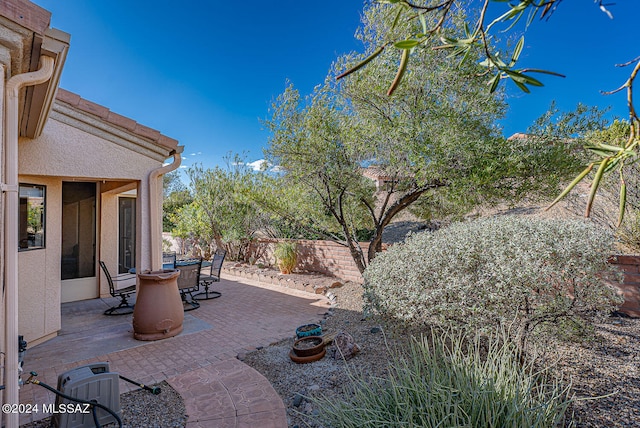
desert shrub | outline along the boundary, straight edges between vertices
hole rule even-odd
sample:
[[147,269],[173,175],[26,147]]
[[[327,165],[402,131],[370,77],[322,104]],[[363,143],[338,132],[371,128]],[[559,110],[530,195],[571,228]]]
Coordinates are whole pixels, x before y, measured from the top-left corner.
[[284,241],[278,243],[275,247],[274,254],[278,267],[282,273],[286,274],[290,274],[293,270],[297,263],[297,259],[296,244],[293,242],[288,242]]
[[322,426],[363,428],[384,427],[554,427],[560,424],[572,399],[568,386],[554,379],[547,370],[537,371],[529,360],[522,365],[515,344],[500,334],[486,339],[476,335],[470,343],[461,335],[450,330],[419,339],[414,339],[405,354],[395,354],[390,363],[390,373],[387,379],[377,378],[366,380],[364,376],[351,374],[348,386],[351,393],[346,401],[324,398],[317,399]]
[[428,325],[454,325],[479,329],[503,325],[520,337],[522,346],[535,328],[542,325],[563,326],[559,321],[570,319],[573,328],[598,315],[608,314],[621,300],[605,280],[614,279],[616,271],[607,261],[614,240],[609,232],[583,221],[555,220],[504,216],[454,224],[437,231],[417,234],[376,257],[365,272],[365,300],[368,307],[384,315],[417,327]]
[[623,247],[624,248],[636,253],[640,252],[640,210],[635,207],[632,207],[627,210],[630,211],[626,216],[620,228],[617,230],[618,238]]

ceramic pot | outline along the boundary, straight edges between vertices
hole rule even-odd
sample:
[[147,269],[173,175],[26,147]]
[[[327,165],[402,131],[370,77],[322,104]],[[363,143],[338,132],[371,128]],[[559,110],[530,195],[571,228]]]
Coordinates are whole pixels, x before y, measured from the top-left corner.
[[292,349],[289,354],[290,359],[296,363],[301,364],[303,364],[317,361],[321,359],[325,356],[326,352],[326,348],[323,348],[320,352],[320,353],[314,355],[303,357],[297,356]]
[[307,324],[301,326],[296,329],[296,334],[297,338],[312,336],[320,336],[322,333],[322,327],[318,324]]
[[322,337],[316,336],[308,336],[296,340],[293,346],[293,350],[296,355],[300,357],[304,357],[314,355],[320,353],[324,348],[324,342]]
[[180,270],[169,269],[157,271],[149,271],[138,274],[139,286],[133,313],[133,322],[134,338],[138,340],[151,341],[175,336],[183,331],[184,310],[177,284],[177,279],[180,274]]

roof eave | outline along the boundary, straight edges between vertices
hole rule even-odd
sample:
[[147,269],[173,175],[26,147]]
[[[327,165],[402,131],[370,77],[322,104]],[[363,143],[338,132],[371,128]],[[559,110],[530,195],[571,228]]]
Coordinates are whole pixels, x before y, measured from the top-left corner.
[[20,137],[36,138],[41,135],[54,101],[69,47],[70,35],[57,29],[50,28],[45,31],[43,36],[35,35],[31,58],[32,62],[31,69],[38,69],[41,54],[52,57],[54,61],[54,70],[51,78],[45,83],[27,88],[25,101],[20,130]]

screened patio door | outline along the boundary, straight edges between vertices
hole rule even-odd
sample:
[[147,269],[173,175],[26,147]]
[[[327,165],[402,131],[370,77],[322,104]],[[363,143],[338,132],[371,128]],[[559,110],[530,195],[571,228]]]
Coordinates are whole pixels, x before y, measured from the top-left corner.
[[61,303],[96,298],[99,294],[96,272],[96,183],[86,182],[62,182],[62,238],[61,281]]
[[118,273],[128,273],[130,269],[135,268],[136,252],[136,199],[131,197],[119,197],[118,202],[119,210],[118,257]]

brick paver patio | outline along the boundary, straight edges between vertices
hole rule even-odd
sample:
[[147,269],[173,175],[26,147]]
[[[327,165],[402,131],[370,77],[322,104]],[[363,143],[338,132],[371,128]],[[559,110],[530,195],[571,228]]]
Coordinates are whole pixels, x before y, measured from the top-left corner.
[[[37,371],[39,381],[55,386],[59,374],[79,366],[95,362],[108,361],[110,370],[148,385],[167,380],[184,398],[188,416],[187,427],[287,427],[285,410],[281,399],[262,375],[236,359],[238,353],[250,351],[294,335],[295,329],[299,325],[320,320],[329,306],[324,297],[292,289],[253,283],[243,278],[241,283],[228,276],[213,287],[223,293],[221,298],[201,302],[199,309],[185,313],[184,332],[175,337],[153,342],[136,341],[132,337],[131,315],[108,317],[101,314],[115,300],[103,299],[63,304],[63,325],[59,336],[40,345],[28,348],[24,366],[26,372]],[[38,385],[24,385],[20,392],[20,403],[47,404],[55,402],[54,395]],[[137,388],[121,380],[120,393]],[[31,415],[21,415],[20,424],[31,422]],[[47,415],[37,414],[35,420]]]

